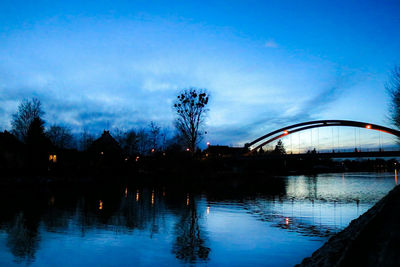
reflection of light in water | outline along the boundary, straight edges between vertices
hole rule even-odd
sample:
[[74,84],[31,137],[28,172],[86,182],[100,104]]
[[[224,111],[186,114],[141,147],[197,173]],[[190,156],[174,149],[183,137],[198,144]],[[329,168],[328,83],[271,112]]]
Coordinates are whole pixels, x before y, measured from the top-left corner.
[[55,200],[54,196],[52,196],[49,201],[49,205],[54,205]]
[[162,195],[164,196],[162,197],[165,197],[166,193],[164,190]]
[[342,181],[346,180],[345,179],[345,176],[343,172],[342,177]]
[[395,183],[397,186],[397,169],[395,169]]
[[285,220],[285,224],[288,225],[289,225],[290,221],[288,217],[286,217]]
[[210,207],[207,207],[206,212],[208,215],[210,212]]
[[154,189],[152,192],[151,200],[151,204],[154,205]]
[[190,202],[189,195],[190,194],[187,194],[186,205],[188,206]]
[[125,191],[125,198],[127,198],[128,192],[128,188],[126,186]]
[[102,200],[99,200],[99,210],[102,210],[103,208],[103,204]]
[[139,190],[137,190],[136,197],[136,202],[140,201],[139,200]]

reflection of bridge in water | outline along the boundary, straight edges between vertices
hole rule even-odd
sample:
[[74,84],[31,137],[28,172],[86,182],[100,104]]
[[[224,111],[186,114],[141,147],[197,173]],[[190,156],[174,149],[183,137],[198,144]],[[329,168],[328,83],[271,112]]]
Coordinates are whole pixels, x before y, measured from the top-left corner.
[[[275,141],[283,138],[292,134],[316,128],[329,127],[334,127],[338,126],[343,127],[351,127],[377,131],[392,135],[400,139],[400,131],[380,125],[370,123],[346,120],[315,120],[317,121],[312,121],[295,124],[275,130],[256,139],[249,143],[245,144],[245,148],[249,150],[249,154],[253,154],[262,151],[262,148]],[[332,152],[317,153],[317,151],[308,151],[308,153],[300,153],[294,154],[293,153],[285,155],[285,157],[291,157],[295,158],[302,157],[307,157],[330,158],[346,158],[369,157],[396,157],[400,156],[400,152],[398,149],[391,151],[385,151],[381,148],[375,151],[361,151],[356,147],[353,151],[347,152],[335,150],[335,148],[330,149]],[[273,157],[275,155],[268,155]],[[311,133],[311,139],[312,137],[312,131]]]

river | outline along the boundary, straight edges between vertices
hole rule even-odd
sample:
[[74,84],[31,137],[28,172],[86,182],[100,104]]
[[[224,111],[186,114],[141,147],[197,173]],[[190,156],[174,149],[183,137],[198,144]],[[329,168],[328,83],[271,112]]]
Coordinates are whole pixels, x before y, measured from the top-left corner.
[[393,173],[336,173],[310,176],[287,176],[266,178],[266,182],[256,186],[220,188],[210,188],[199,190],[187,190],[164,186],[137,186],[133,183],[127,186],[42,188],[9,188],[0,190],[0,266],[151,266],[194,265],[222,266],[292,266],[311,254],[333,235],[347,226],[349,222],[364,213],[397,184],[397,175]]

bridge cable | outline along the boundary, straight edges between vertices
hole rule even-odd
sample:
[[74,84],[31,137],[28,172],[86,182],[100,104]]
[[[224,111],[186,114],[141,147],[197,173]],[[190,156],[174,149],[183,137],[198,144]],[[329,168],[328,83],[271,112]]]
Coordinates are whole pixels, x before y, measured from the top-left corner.
[[381,133],[379,130],[379,150],[381,151],[382,150],[381,141]]
[[355,140],[354,138],[355,150],[357,147],[357,143],[356,139],[357,141],[356,136],[356,128],[354,128],[354,136]]
[[290,142],[291,150],[291,154],[293,154],[292,140],[292,135],[290,135]]
[[299,151],[296,153],[300,154],[300,134],[302,133],[299,133]]

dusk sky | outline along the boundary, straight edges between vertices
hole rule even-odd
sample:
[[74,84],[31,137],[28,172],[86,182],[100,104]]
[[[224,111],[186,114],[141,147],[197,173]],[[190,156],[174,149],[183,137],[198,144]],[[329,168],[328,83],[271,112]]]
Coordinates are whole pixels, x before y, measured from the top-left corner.
[[277,128],[287,125],[314,119],[343,119],[364,121],[390,126],[387,116],[389,98],[384,88],[394,66],[400,63],[400,1],[188,1],[13,1],[1,0],[0,6],[0,130],[9,129],[11,116],[24,98],[38,97],[42,102],[47,126],[56,123],[69,126],[76,132],[86,128],[95,133],[107,129],[126,129],[144,127],[152,120],[164,127],[173,128],[174,113],[172,106],[179,89],[191,87],[206,88],[211,95],[206,127],[208,134],[207,139],[214,143],[240,145]]

